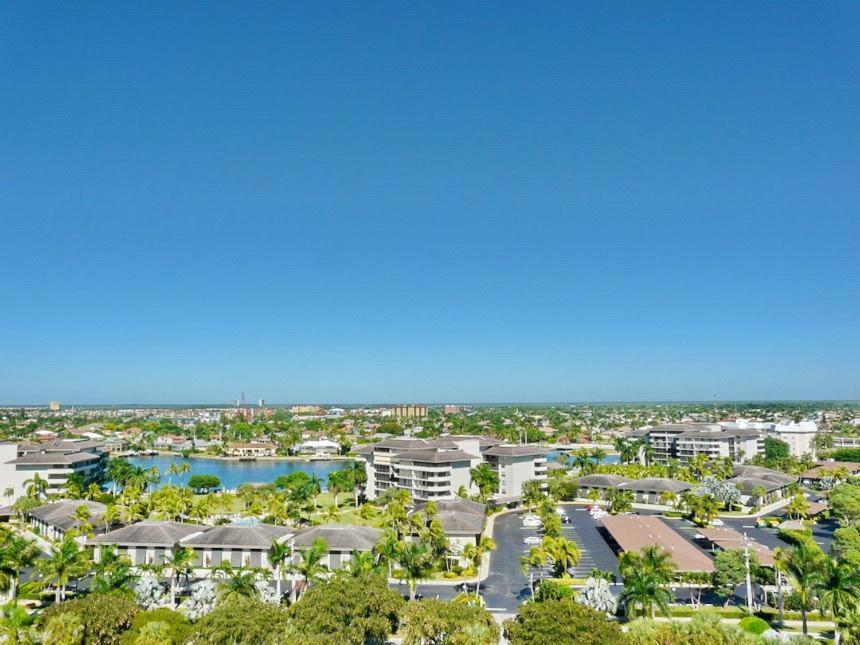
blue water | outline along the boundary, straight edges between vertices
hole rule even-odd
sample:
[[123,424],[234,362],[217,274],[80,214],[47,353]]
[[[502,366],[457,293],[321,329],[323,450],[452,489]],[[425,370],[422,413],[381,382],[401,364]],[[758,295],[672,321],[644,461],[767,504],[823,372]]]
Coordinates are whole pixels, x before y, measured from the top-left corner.
[[[316,475],[324,482],[328,482],[328,474],[350,465],[350,461],[275,461],[271,460],[249,461],[230,461],[208,458],[187,458],[159,455],[126,458],[131,464],[148,469],[154,467],[161,473],[161,486],[170,483],[175,485],[186,483],[191,475],[198,474],[214,475],[220,478],[222,487],[226,489],[234,489],[244,483],[271,483],[279,476],[301,471]],[[191,469],[185,474],[168,476],[167,470],[170,465],[178,462],[187,463]]]

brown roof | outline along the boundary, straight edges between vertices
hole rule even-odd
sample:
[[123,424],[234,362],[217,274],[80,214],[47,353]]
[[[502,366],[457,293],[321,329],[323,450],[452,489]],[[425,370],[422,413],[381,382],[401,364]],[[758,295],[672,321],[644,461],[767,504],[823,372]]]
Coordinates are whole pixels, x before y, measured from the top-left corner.
[[[707,527],[698,530],[702,535],[722,549],[744,548],[744,537],[741,533],[730,528],[718,527]],[[747,538],[746,543],[750,549],[755,552],[758,560],[761,565],[771,567],[774,563],[774,556],[772,551],[767,547],[751,539]]]
[[834,461],[832,462],[820,462],[812,468],[802,473],[801,477],[805,479],[819,479],[830,474],[835,470],[839,468],[845,468],[850,473],[854,473],[860,470],[860,463],[852,462],[840,462]]
[[689,542],[657,517],[636,515],[616,515],[603,518],[602,523],[623,551],[639,551],[645,546],[656,545],[669,554],[678,572],[713,572],[715,569],[711,558],[698,548]]

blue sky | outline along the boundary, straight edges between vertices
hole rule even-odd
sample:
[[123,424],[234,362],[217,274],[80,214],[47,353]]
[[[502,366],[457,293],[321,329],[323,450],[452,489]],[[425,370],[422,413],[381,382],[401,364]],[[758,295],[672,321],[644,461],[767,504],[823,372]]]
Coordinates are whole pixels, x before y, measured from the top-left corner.
[[533,401],[860,398],[860,84],[860,5],[853,3],[542,3],[310,3],[248,4],[5,4],[0,19],[0,402],[229,402],[242,392],[271,401]]

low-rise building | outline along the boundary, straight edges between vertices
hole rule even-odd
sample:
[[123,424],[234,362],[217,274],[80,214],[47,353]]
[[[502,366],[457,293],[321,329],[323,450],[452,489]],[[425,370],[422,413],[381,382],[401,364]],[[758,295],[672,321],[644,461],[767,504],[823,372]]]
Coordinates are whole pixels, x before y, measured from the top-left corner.
[[109,545],[114,546],[119,554],[128,556],[133,565],[161,565],[173,550],[179,546],[183,538],[189,537],[207,530],[206,526],[168,521],[144,520],[89,539],[88,544],[94,547],[94,561],[99,562],[102,548]]
[[[768,504],[776,501],[784,497],[787,488],[798,481],[798,477],[763,467],[748,465],[735,465],[733,469],[734,476],[725,482],[735,485],[741,492],[740,502],[745,506]],[[756,493],[765,492],[760,498]]]
[[[436,507],[435,519],[439,521],[448,540],[452,557],[458,564],[463,565],[467,564],[461,555],[467,545],[477,545],[484,530],[486,522],[486,505],[462,499],[453,500],[441,500],[433,503]],[[415,512],[423,512],[427,510],[428,502],[417,506]],[[415,539],[418,535],[414,530],[410,538]]]
[[547,462],[546,457],[549,450],[537,445],[495,445],[483,451],[482,455],[487,464],[499,474],[499,489],[498,493],[500,497],[512,497],[521,496],[523,484],[528,481],[536,480],[540,482],[543,489],[547,488]]
[[187,536],[180,541],[180,546],[193,548],[196,556],[195,566],[205,568],[216,567],[223,562],[229,563],[234,568],[242,567],[263,568],[273,571],[274,567],[268,559],[268,555],[274,541],[285,542],[293,532],[285,526],[261,524],[229,524],[210,528],[200,533]]
[[[101,533],[105,532],[104,517],[106,506],[99,502],[87,500],[61,500],[31,509],[25,513],[27,521],[34,531],[47,538],[53,540],[62,539],[65,534],[72,529],[78,529],[87,528],[94,533]],[[87,518],[79,517],[81,508],[87,508]]]
[[651,459],[658,463],[667,463],[671,460],[687,463],[700,454],[711,460],[729,458],[734,463],[741,463],[764,452],[765,432],[752,428],[722,427],[718,424],[679,424],[660,425],[650,428],[637,431],[645,440],[650,449]]
[[227,452],[230,456],[239,457],[265,457],[274,456],[276,452],[276,446],[271,443],[230,443],[227,448]]
[[379,540],[382,534],[381,529],[372,527],[352,525],[322,525],[306,527],[297,531],[288,538],[293,550],[293,562],[298,563],[300,559],[298,550],[310,548],[316,540],[323,540],[326,545],[327,551],[322,563],[326,565],[332,571],[348,566],[354,552],[364,552],[371,551]]
[[313,439],[304,441],[296,445],[294,449],[296,453],[304,455],[313,455],[319,457],[337,455],[340,450],[340,444],[329,439],[324,438],[322,439]]

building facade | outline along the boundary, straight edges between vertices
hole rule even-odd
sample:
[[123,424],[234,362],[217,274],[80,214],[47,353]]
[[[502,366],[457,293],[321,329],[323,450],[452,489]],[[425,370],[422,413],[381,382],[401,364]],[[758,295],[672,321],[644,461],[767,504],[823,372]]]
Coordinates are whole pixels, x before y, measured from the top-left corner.
[[87,441],[56,441],[35,444],[23,443],[0,443],[0,481],[4,488],[13,488],[13,497],[17,498],[25,495],[29,482],[38,474],[40,478],[47,481],[47,494],[60,493],[71,474],[78,474],[85,484],[100,482],[103,478],[107,460],[107,453],[102,451],[97,442]]

